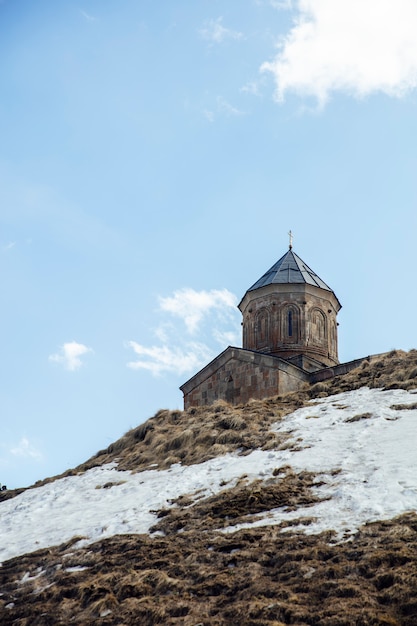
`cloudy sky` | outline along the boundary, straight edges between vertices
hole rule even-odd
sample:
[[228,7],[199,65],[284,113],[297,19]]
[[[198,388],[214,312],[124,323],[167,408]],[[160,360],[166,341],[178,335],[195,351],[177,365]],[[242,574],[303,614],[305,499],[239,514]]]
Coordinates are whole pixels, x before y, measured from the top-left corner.
[[0,275],[2,299],[0,414],[0,482],[11,487],[25,485],[76,465],[164,407],[182,408],[179,385],[228,345],[241,345],[238,302],[248,288],[287,250],[289,229],[294,232],[294,251],[332,287],[344,307],[339,315],[339,358],[343,361],[396,348],[416,348],[417,184],[417,5],[414,0],[195,0],[113,0],[57,1],[4,0],[0,1]]

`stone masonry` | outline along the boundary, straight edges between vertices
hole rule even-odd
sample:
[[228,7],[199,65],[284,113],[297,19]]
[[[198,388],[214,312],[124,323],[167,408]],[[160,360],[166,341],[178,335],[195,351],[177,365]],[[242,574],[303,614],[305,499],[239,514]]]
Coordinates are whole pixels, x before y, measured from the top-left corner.
[[302,381],[308,382],[310,377],[299,368],[279,358],[253,351],[238,348],[229,347],[180,388],[184,394],[184,408],[209,405],[220,399],[235,405],[248,402],[252,398],[260,399],[276,395],[279,391],[283,392],[296,390]]
[[239,305],[243,318],[243,348],[229,347],[180,387],[184,395],[184,407],[207,406],[221,399],[234,405],[245,403],[252,399],[260,399],[299,389],[303,385],[326,379],[356,367],[360,360],[340,365],[338,360],[337,315],[341,306],[334,292],[293,252],[291,247],[245,294]]

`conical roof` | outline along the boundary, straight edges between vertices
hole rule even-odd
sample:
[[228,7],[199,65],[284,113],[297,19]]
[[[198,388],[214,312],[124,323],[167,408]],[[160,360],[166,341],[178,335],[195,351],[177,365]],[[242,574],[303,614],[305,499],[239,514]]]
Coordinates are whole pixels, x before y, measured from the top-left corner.
[[293,252],[291,248],[260,278],[247,290],[252,291],[271,284],[298,284],[303,283],[312,285],[328,291],[333,291],[315,272],[308,267],[304,261]]

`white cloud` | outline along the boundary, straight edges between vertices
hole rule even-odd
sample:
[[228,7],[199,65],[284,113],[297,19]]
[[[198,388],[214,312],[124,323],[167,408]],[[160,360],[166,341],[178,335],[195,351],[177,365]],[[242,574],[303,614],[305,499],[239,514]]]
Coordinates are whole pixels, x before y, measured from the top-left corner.
[[291,10],[293,7],[293,0],[269,0],[269,4],[274,8],[280,10]]
[[[163,321],[154,331],[161,344],[148,347],[136,341],[126,341],[125,346],[135,352],[137,359],[128,362],[127,367],[136,370],[146,370],[155,375],[166,373],[182,374],[195,372],[210,361],[219,352],[219,343],[224,350],[229,344],[236,345],[240,341],[240,317],[236,305],[237,301],[236,296],[227,290],[196,291],[189,288],[184,288],[174,292],[172,296],[159,298],[159,315],[170,315],[169,322]],[[198,331],[198,342],[193,338]]]
[[26,437],[22,437],[18,444],[14,447],[10,449],[10,453],[15,456],[20,457],[31,458],[37,460],[42,460],[42,455],[29,441]]
[[220,17],[215,20],[210,20],[206,23],[204,28],[200,30],[200,33],[203,38],[213,43],[222,43],[225,39],[240,40],[244,35],[240,32],[224,27],[222,23],[224,18]]
[[259,83],[255,81],[249,81],[244,85],[240,88],[240,92],[256,96],[260,96],[261,95],[259,87]]
[[226,115],[233,116],[240,116],[245,114],[244,112],[238,109],[225,100],[223,97],[219,96],[217,98],[217,107],[219,111],[225,113]]
[[[216,101],[216,116],[213,111],[206,109],[203,110],[203,114],[207,121],[211,123],[215,122],[215,118],[221,115],[232,116],[242,116],[246,114],[245,112],[237,108],[232,105],[226,100],[221,96],[217,96]],[[246,89],[242,87],[241,91],[246,91]]]
[[195,342],[189,343],[183,348],[177,347],[170,347],[166,345],[158,346],[146,347],[134,341],[130,341],[126,343],[127,348],[132,348],[139,359],[135,361],[128,362],[127,366],[132,369],[145,369],[156,375],[166,372],[181,374],[198,369],[202,365],[212,358],[213,354],[207,346],[203,344]]
[[89,14],[85,11],[84,10],[80,10],[81,15],[88,21],[93,22],[91,21],[95,21],[98,19],[93,16]]
[[17,242],[10,241],[9,243],[3,246],[3,251],[6,252],[10,250],[15,247],[16,243]]
[[240,334],[237,329],[235,330],[229,330],[223,331],[218,329],[214,329],[213,333],[213,337],[215,338],[218,343],[225,347],[229,345],[236,346],[240,341]]
[[92,349],[82,344],[73,341],[71,342],[65,343],[60,347],[60,352],[49,356],[49,360],[63,365],[68,371],[74,371],[80,368],[83,364],[80,357],[90,352],[93,352]]
[[275,9],[282,10],[291,10],[293,6],[293,0],[255,0],[255,4],[259,5],[260,6],[270,6]]
[[169,336],[173,329],[173,325],[164,323],[165,324],[162,324],[153,331],[155,335],[159,340],[160,341],[164,343],[168,341],[169,341]]
[[298,11],[294,26],[280,44],[278,53],[275,59],[262,65],[261,70],[271,72],[276,80],[276,99],[282,102],[286,94],[291,92],[304,96],[313,96],[323,106],[332,92],[342,91],[360,98],[375,93],[383,93],[390,96],[401,97],[417,86],[417,2],[412,0],[299,0],[296,5]]
[[174,292],[173,296],[159,298],[161,310],[169,312],[183,320],[189,333],[194,334],[203,318],[213,309],[226,311],[229,309],[235,309],[237,303],[235,295],[226,289],[206,291],[196,291],[190,288],[184,288]]
[[214,114],[212,111],[204,109],[203,113],[205,117],[208,121],[208,122],[212,123],[214,120]]

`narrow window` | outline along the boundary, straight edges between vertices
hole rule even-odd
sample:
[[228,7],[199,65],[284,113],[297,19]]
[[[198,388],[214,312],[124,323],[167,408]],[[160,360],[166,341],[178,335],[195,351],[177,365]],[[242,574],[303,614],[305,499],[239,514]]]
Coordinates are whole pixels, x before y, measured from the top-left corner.
[[254,349],[259,349],[268,347],[269,342],[270,338],[270,319],[269,312],[265,309],[261,309],[257,314],[255,329],[256,336],[255,340],[256,348]]
[[298,342],[299,338],[300,316],[298,308],[292,304],[285,304],[281,313],[281,336],[284,343],[294,344]]
[[288,336],[292,337],[293,333],[293,323],[292,312],[290,309],[288,312]]

